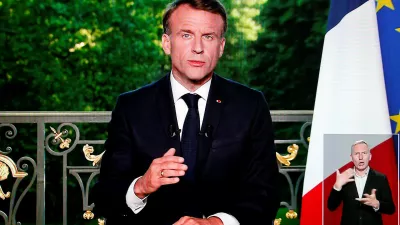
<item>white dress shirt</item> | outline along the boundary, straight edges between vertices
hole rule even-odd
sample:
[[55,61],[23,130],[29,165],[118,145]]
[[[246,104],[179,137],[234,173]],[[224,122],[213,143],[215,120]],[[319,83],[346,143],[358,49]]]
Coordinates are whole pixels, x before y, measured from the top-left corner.
[[363,193],[365,186],[369,171],[369,167],[368,167],[365,172],[363,176],[358,175],[354,169],[354,177],[356,185],[359,198],[363,198]]
[[[193,93],[197,94],[202,98],[199,98],[198,106],[200,121],[200,128],[204,117],[205,108],[211,83],[211,79],[199,88],[194,92],[189,91],[176,80],[171,71],[170,79],[172,91],[173,98],[175,106],[177,120],[179,128],[182,130],[185,118],[188,111],[188,108],[185,102],[181,97],[188,93]],[[141,199],[136,196],[134,192],[134,186],[136,182],[140,177],[137,177],[131,184],[128,189],[126,196],[126,203],[132,210],[136,214],[140,212],[144,208],[147,203],[147,197]],[[218,217],[222,221],[224,225],[240,225],[237,219],[233,216],[224,212],[220,212],[210,216]],[[208,203],[212,205],[212,202]],[[180,131],[180,136],[182,133]]]

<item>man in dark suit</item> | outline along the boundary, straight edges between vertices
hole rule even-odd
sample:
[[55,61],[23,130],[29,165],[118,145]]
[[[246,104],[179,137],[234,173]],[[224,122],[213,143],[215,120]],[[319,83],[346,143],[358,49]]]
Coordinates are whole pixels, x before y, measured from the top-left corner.
[[238,225],[272,224],[279,206],[278,183],[278,169],[276,160],[271,116],[263,94],[221,77],[213,72],[224,50],[227,21],[225,9],[218,0],[178,0],[169,5],[163,19],[164,33],[162,37],[163,52],[171,56],[172,71],[158,81],[134,91],[120,95],[113,111],[108,131],[108,138],[105,145],[106,152],[103,156],[99,180],[94,189],[96,210],[107,218],[107,224],[138,224],[155,225],[161,224]]
[[342,173],[336,170],[336,181],[328,199],[328,209],[332,211],[335,210],[343,201],[343,208],[341,221],[341,225],[383,225],[381,213],[388,214],[392,214],[395,212],[395,208],[391,193],[391,190],[386,176],[374,170],[369,167],[369,162],[371,159],[371,154],[368,145],[365,141],[361,140],[356,142],[352,145],[351,152],[351,157],[354,164],[354,168],[350,168]]

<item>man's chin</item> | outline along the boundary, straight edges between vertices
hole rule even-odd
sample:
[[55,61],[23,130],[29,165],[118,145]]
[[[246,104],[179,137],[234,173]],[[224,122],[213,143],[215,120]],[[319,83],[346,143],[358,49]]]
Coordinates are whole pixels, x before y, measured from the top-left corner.
[[357,165],[357,170],[362,171],[363,171],[367,168],[366,167],[365,165],[359,165],[358,167]]
[[193,76],[189,77],[189,79],[192,83],[201,84],[210,79],[212,75],[212,73],[210,74],[205,74],[207,75],[201,74],[203,75]]

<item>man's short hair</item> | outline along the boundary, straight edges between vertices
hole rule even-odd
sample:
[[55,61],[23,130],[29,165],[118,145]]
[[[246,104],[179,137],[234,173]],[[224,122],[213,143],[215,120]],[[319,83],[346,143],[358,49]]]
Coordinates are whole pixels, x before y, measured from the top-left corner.
[[227,29],[227,15],[226,10],[222,3],[218,0],[175,0],[167,6],[166,10],[163,17],[163,32],[166,34],[170,34],[171,31],[169,25],[169,20],[172,14],[179,6],[183,4],[187,4],[191,7],[198,10],[203,10],[211,13],[218,14],[222,17],[224,24],[222,35],[223,37]]
[[355,145],[361,144],[365,144],[367,147],[369,151],[369,146],[367,142],[363,140],[359,140],[357,141],[356,141],[352,144],[351,149],[351,153],[353,153],[353,149]]

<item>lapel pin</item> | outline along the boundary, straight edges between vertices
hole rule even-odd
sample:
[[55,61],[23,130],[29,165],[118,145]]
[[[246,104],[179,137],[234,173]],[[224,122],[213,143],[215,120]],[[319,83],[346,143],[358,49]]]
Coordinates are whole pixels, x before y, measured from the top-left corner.
[[222,103],[222,101],[218,99],[215,101],[218,103]]

